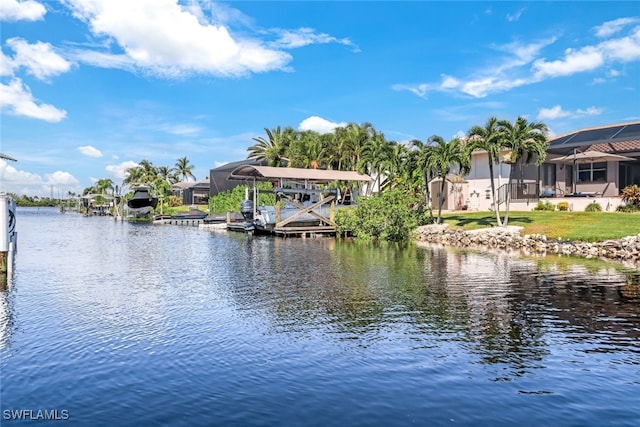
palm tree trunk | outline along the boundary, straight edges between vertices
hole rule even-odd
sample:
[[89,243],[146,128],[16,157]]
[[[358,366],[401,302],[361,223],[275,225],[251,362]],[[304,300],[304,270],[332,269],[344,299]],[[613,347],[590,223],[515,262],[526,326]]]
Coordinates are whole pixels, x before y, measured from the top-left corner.
[[425,200],[427,208],[429,211],[429,217],[431,222],[433,222],[434,218],[433,217],[433,212],[431,200],[431,195],[429,182],[430,180],[430,174],[426,174],[428,175],[425,175],[425,194],[426,200]]
[[440,189],[439,205],[437,222],[439,225],[442,221],[442,209],[444,202],[445,196],[444,198],[445,184],[445,179],[443,176],[442,179]]
[[499,211],[499,202],[495,186],[493,167],[493,163],[490,158],[489,162],[490,180],[492,194],[494,205],[494,209],[496,217],[497,225],[502,227],[502,222]]
[[510,204],[511,198],[511,189],[512,185],[511,185],[514,173],[516,166],[515,164],[512,164],[510,168],[509,179],[508,179],[506,195],[506,210],[503,225],[506,226],[508,225],[509,213]]

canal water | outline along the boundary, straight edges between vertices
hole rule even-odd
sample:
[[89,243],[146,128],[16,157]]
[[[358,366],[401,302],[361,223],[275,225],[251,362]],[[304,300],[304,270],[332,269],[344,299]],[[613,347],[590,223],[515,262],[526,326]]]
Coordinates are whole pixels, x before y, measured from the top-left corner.
[[431,247],[375,247],[324,239],[283,239],[203,230],[196,227],[123,223],[108,217],[85,217],[52,209],[18,209],[18,252],[11,284],[0,291],[1,426],[29,424],[53,417],[52,424],[106,426],[205,426],[323,426],[488,425],[637,426],[640,421],[640,278],[638,271],[599,262],[561,258],[523,258],[503,253],[481,253]]

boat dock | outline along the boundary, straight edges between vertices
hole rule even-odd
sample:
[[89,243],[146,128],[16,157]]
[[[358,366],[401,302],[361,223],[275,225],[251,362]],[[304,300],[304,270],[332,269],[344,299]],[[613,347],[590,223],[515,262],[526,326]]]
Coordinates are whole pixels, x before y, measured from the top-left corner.
[[[337,226],[334,220],[335,210],[340,207],[352,207],[353,192],[347,182],[372,182],[370,177],[354,171],[343,171],[246,165],[235,168],[227,179],[236,180],[253,181],[253,191],[247,190],[245,199],[239,207],[245,221],[228,226],[229,230],[249,233],[268,234],[285,237],[291,236],[308,237],[319,235],[336,235]],[[273,190],[268,191],[275,195],[276,201],[275,205],[259,205],[259,191],[256,185],[256,181],[272,182]],[[347,187],[346,191],[340,191],[340,184]]]

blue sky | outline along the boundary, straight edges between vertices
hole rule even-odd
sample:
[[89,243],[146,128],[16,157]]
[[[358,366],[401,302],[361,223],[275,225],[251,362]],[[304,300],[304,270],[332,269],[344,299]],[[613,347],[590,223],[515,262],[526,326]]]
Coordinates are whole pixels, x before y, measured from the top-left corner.
[[614,2],[418,2],[258,1],[222,2],[159,0],[0,0],[1,40],[0,71],[1,151],[19,162],[0,161],[1,191],[43,196],[80,192],[100,178],[110,178],[120,185],[126,169],[145,159],[157,166],[173,166],[179,157],[188,157],[198,180],[205,178],[212,167],[245,158],[253,137],[264,136],[264,128],[283,126],[327,132],[339,124],[369,122],[391,141],[425,140],[435,133],[449,140],[492,116],[512,120],[520,115],[545,122],[555,135],[585,127],[640,120],[640,2]]

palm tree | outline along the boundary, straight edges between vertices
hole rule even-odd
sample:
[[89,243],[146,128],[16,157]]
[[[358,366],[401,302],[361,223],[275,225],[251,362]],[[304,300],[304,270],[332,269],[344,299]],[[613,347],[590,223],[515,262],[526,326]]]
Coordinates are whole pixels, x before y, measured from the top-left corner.
[[536,161],[536,166],[542,164],[546,157],[546,151],[549,144],[547,138],[548,127],[543,122],[529,122],[524,118],[519,116],[514,123],[504,120],[499,121],[498,125],[500,132],[503,145],[511,150],[509,161],[511,165],[507,189],[506,203],[504,225],[508,225],[509,210],[511,194],[511,185],[516,167],[519,162],[520,165],[520,179],[522,179],[522,169],[525,164],[529,164],[535,157]]
[[[181,173],[176,169],[178,168],[173,169],[166,166],[157,167],[158,178],[171,184],[175,184],[178,180]],[[188,166],[191,168],[194,166]],[[188,164],[188,159],[187,162]]]
[[128,169],[127,168],[125,180],[124,178],[123,183],[125,185],[133,186],[141,184],[143,181],[144,170],[139,166],[136,166]]
[[404,144],[391,141],[390,146],[391,151],[389,160],[385,166],[386,172],[388,175],[384,182],[381,185],[384,190],[395,188],[402,188],[409,192],[411,189],[412,175],[414,168],[411,164],[413,160],[407,146]]
[[351,170],[352,168],[350,162],[353,157],[351,153],[352,149],[350,141],[350,136],[347,127],[337,127],[334,134],[333,143],[328,150],[330,153],[328,157],[330,157],[332,162],[337,170]]
[[289,160],[289,166],[294,167],[311,168],[316,169],[320,166],[322,149],[322,139],[321,135],[313,131],[304,131],[296,134],[296,136],[291,139],[286,155]]
[[188,181],[192,177],[195,182],[195,177],[192,172],[195,166],[190,164],[186,156],[181,158],[177,159],[174,169],[178,177],[182,177],[182,181]]
[[[374,176],[377,183],[378,192],[381,193],[381,182],[382,176],[391,163],[391,158],[393,151],[392,143],[386,140],[383,133],[377,132],[374,130],[370,139],[366,141],[361,150],[361,155],[359,168],[361,172],[369,173]],[[373,186],[369,186],[369,196],[373,191]]]
[[101,195],[108,194],[107,190],[111,189],[113,193],[114,188],[114,184],[112,180],[108,178],[103,178],[98,180],[94,186],[95,191]]
[[414,171],[415,173],[419,173],[420,178],[424,186],[425,204],[429,212],[431,221],[433,219],[432,210],[430,181],[436,176],[436,169],[431,160],[433,155],[432,152],[434,148],[433,145],[423,143],[423,142],[417,139],[411,141],[412,145],[418,149],[413,151],[412,162],[415,163],[409,167],[415,166]]
[[456,138],[447,143],[441,136],[434,135],[427,141],[432,145],[428,153],[426,161],[428,166],[434,169],[437,177],[441,178],[437,223],[442,223],[442,209],[445,198],[445,190],[446,178],[456,165],[460,175],[467,174],[470,170],[470,152],[468,146],[462,141]]
[[478,150],[483,150],[487,152],[488,158],[488,163],[490,178],[491,193],[493,198],[493,206],[495,213],[497,225],[501,227],[502,223],[499,211],[499,204],[495,186],[494,173],[494,164],[499,163],[499,158],[503,143],[501,137],[498,119],[495,117],[490,117],[486,122],[484,127],[478,126],[473,126],[467,133],[471,147],[471,151]]
[[263,136],[253,138],[257,143],[251,146],[247,149],[249,153],[247,158],[252,158],[256,160],[266,160],[268,165],[273,166],[281,166],[281,161],[286,158],[284,157],[289,145],[289,141],[290,133],[283,133],[279,125],[278,127],[272,130],[265,128],[264,129],[267,135],[266,140]]

